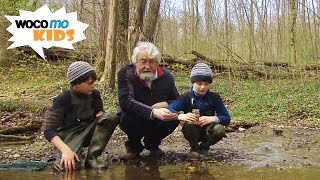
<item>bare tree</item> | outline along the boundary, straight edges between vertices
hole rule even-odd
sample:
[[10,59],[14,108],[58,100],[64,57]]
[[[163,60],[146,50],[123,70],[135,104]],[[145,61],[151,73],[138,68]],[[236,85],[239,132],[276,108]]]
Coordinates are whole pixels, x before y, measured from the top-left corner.
[[249,60],[252,61],[253,48],[254,36],[254,10],[253,6],[254,2],[253,1],[255,0],[251,0],[250,3],[250,16],[249,31],[250,31],[249,38]]
[[295,0],[289,0],[290,10],[290,39],[291,43],[290,47],[291,51],[291,58],[295,64],[296,62],[297,64],[296,49],[296,28],[297,10],[297,1]]
[[146,2],[145,0],[132,0],[132,4],[131,6],[129,18],[130,24],[128,30],[128,44],[129,42],[128,49],[128,53],[131,54],[133,49],[137,42],[139,38],[139,36],[142,31],[144,14],[145,10]]
[[127,44],[128,33],[129,13],[129,0],[119,0],[119,23],[118,28],[117,55],[117,69],[124,65],[125,64],[129,64],[129,57],[127,49],[129,48],[127,48],[128,42]]
[[160,7],[161,0],[152,0],[149,5],[148,12],[148,13],[145,19],[143,31],[143,34],[148,41],[153,42],[153,37],[154,33],[158,18]]
[[108,89],[114,89],[115,87],[115,83],[116,63],[116,38],[117,34],[118,18],[118,0],[112,0],[110,5],[111,11],[109,15],[109,21],[110,23],[108,27],[108,34],[106,52],[105,65],[104,72],[102,78],[103,83],[104,81],[104,92]]
[[104,70],[105,66],[106,50],[107,42],[107,38],[109,19],[109,13],[110,9],[107,7],[110,7],[109,0],[104,0],[103,3],[102,16],[102,20],[100,25],[99,42],[98,46],[99,52],[97,60],[95,61],[95,65],[94,65],[98,76],[100,77],[102,74]]
[[[224,0],[224,11],[225,9],[224,17],[224,21],[225,25],[224,23],[225,30],[224,34],[225,44],[225,58],[229,65],[230,65],[230,59],[229,44],[230,40],[229,35],[229,17],[228,4],[228,0]],[[229,78],[231,78],[231,73],[229,70],[228,74],[229,72]]]

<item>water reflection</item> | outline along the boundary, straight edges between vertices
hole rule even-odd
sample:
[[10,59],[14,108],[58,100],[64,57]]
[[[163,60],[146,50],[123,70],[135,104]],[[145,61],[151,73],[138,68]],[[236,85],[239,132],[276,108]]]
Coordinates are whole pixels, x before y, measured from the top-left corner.
[[195,180],[218,179],[244,179],[248,180],[263,179],[298,179],[300,180],[319,179],[320,170],[319,167],[303,167],[297,168],[281,167],[283,168],[275,167],[253,168],[246,166],[218,166],[212,165],[206,166],[200,162],[184,164],[178,164],[174,165],[172,164],[160,165],[156,162],[142,161],[134,161],[136,162],[114,164],[105,170],[85,170],[85,169],[68,173],[58,173],[53,171],[51,166],[45,169],[46,170],[36,172],[12,171],[0,171],[0,179],[20,180],[21,179],[27,180],[42,179],[50,180],[65,179],[71,180],[75,179],[86,180],[86,179],[91,180],[92,179],[97,180],[104,179],[109,180],[113,179],[138,180],[145,180],[143,179],[152,180],[164,179],[177,180],[191,179]]
[[60,173],[60,179],[67,180],[75,180],[76,178],[75,179],[76,173],[75,171],[71,171],[73,172],[68,172]]
[[161,177],[159,169],[159,165],[157,161],[145,161],[147,162],[141,161],[134,161],[136,162],[129,163],[125,165],[125,178],[123,179],[130,180],[139,180],[144,179],[161,180],[165,178]]
[[186,165],[186,179],[211,179],[215,176],[214,175],[210,173],[208,165],[204,164],[201,162],[195,162]]

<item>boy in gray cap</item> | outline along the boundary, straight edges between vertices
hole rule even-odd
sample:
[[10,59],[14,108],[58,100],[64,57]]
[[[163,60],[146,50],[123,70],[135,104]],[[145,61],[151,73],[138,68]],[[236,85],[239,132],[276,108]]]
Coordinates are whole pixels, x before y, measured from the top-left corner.
[[108,166],[105,163],[97,160],[97,158],[104,150],[115,128],[119,122],[118,118],[115,114],[109,113],[105,113],[103,109],[103,103],[99,91],[94,88],[94,83],[97,78],[95,70],[91,67],[89,63],[81,61],[71,63],[67,71],[67,77],[71,85],[70,89],[63,92],[55,98],[52,107],[47,110],[45,114],[44,135],[48,141],[50,141],[56,149],[55,154],[56,159],[54,164],[54,168],[59,171],[71,171],[80,168],[83,157],[83,147],[88,147],[88,151],[84,166],[91,168],[103,168]]
[[184,114],[179,114],[178,120],[185,121],[182,131],[191,148],[190,155],[193,158],[201,158],[209,155],[208,151],[210,146],[213,145],[222,139],[225,135],[225,131],[224,127],[230,123],[231,118],[220,96],[216,93],[209,90],[209,87],[213,80],[213,72],[207,64],[201,63],[197,63],[192,69],[190,77],[193,85],[190,91],[166,107],[172,112],[179,112],[183,110]]

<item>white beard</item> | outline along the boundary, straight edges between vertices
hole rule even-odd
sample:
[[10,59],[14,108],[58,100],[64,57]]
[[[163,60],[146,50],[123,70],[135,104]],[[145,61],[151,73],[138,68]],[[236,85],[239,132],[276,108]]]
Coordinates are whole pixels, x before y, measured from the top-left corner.
[[145,82],[149,87],[150,89],[151,87],[152,82],[155,78],[156,80],[156,73],[154,72],[143,72],[140,74],[139,72],[138,74],[141,80],[145,81]]
[[146,81],[153,81],[156,77],[156,73],[152,72],[143,72],[138,74],[141,80]]

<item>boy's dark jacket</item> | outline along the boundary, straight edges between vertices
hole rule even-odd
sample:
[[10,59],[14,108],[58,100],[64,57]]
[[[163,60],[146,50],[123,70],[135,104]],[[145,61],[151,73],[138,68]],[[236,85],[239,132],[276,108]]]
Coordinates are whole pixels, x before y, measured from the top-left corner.
[[45,114],[44,135],[49,142],[54,136],[57,136],[59,131],[65,129],[79,125],[81,123],[87,122],[88,123],[92,122],[95,118],[95,114],[100,111],[103,111],[103,104],[99,90],[94,89],[91,95],[86,95],[75,91],[71,89],[65,91],[60,94],[54,99],[52,107],[48,108]]
[[220,124],[225,125],[229,125],[231,119],[227,109],[226,108],[219,94],[209,91],[203,96],[195,95],[194,91],[191,89],[189,92],[183,95],[177,100],[173,102],[167,107],[170,111],[174,112],[178,112],[182,111],[185,113],[191,112],[193,108],[194,109],[199,109],[200,111],[200,116],[216,116],[220,119]]

